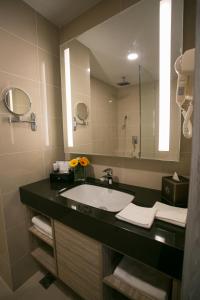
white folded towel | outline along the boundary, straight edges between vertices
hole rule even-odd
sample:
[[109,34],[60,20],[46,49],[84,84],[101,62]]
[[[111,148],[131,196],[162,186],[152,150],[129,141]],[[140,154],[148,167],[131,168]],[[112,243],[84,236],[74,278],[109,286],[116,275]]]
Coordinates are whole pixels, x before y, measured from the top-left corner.
[[156,211],[155,207],[151,208],[141,207],[136,205],[132,203],[129,204],[129,205],[125,207],[122,211],[117,214],[116,213],[116,218],[130,223],[138,226],[146,228],[150,228],[151,227],[155,217]]
[[35,216],[32,218],[32,222],[37,229],[44,234],[45,234],[50,237],[52,238],[53,237],[51,224],[50,223],[49,219],[39,215],[40,216]]
[[155,208],[156,212],[156,219],[159,219],[166,222],[183,227],[185,227],[186,226],[187,214],[188,209],[186,208],[181,208],[168,205],[165,204],[160,202],[156,202],[153,208]]
[[170,285],[170,279],[153,269],[147,266],[127,257],[124,257],[116,268],[113,274],[117,277],[131,286],[145,293],[153,298],[153,299],[166,300],[168,299],[168,293]]

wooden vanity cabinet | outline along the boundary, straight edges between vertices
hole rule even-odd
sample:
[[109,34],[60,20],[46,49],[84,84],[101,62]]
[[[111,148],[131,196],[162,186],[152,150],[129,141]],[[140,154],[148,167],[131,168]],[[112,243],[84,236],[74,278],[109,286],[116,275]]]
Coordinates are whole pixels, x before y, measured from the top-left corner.
[[85,300],[103,300],[103,272],[102,265],[103,255],[102,244],[83,234],[57,221],[54,222],[56,245],[58,274],[58,276],[63,282],[78,294]]

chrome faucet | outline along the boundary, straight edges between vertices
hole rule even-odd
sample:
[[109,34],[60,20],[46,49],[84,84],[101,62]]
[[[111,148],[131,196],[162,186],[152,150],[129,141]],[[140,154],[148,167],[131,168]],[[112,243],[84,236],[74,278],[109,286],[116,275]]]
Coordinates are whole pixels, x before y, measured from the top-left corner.
[[105,168],[107,169],[103,170],[104,174],[105,172],[106,174],[100,177],[100,180],[104,182],[106,181],[110,186],[113,182],[113,170],[110,168]]

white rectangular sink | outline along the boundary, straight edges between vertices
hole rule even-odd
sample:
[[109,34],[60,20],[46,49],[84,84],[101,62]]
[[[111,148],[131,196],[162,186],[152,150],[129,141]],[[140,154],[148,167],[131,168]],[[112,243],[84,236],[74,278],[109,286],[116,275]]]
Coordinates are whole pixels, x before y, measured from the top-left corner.
[[78,186],[77,186],[70,189],[60,194],[62,196],[78,202],[84,204],[100,209],[105,210],[111,212],[117,212],[121,210],[125,207],[130,203],[131,203],[134,198],[134,196],[125,192],[123,192],[116,190],[99,186],[92,185],[88,184],[83,184]]

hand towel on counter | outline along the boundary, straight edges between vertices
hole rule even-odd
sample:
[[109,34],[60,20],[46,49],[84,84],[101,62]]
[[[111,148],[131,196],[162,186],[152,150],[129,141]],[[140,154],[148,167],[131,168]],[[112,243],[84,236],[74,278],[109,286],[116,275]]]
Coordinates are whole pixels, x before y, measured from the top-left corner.
[[163,300],[168,300],[168,293],[170,289],[170,279],[153,269],[139,262],[134,260],[127,257],[124,257],[114,271],[113,275],[117,277],[131,286],[145,293],[154,299]]
[[176,207],[159,202],[156,202],[154,206],[154,207],[156,211],[156,219],[158,219],[169,223],[183,227],[187,226],[186,225],[187,213],[187,208],[182,208]]
[[52,238],[53,237],[51,223],[50,225],[50,221],[49,219],[39,215],[40,216],[35,216],[32,218],[32,222],[35,227],[42,233],[47,235],[47,236]]
[[122,211],[117,214],[116,213],[116,218],[132,224],[135,225],[146,228],[150,228],[151,227],[155,217],[156,211],[157,210],[153,207],[154,208],[150,208],[138,206],[132,203],[129,204],[129,205],[125,207]]

